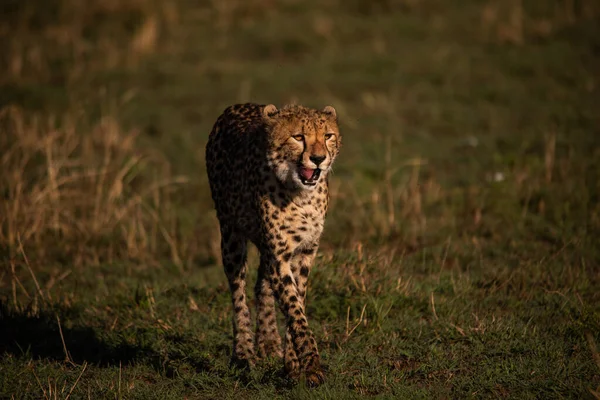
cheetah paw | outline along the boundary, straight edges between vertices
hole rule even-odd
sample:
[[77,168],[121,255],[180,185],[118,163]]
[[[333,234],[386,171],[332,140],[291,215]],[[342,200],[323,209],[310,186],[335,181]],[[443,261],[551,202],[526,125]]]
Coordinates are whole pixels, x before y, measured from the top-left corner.
[[306,383],[308,387],[315,388],[319,386],[324,383],[325,379],[324,373],[322,369],[319,367],[315,368],[311,368],[311,369],[306,371],[305,376],[306,374]]

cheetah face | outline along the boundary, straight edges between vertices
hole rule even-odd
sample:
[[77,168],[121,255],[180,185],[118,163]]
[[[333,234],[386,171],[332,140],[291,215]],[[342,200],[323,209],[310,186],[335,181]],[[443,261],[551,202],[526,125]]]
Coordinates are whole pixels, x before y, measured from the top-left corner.
[[274,105],[267,105],[263,111],[263,116],[271,129],[270,132],[268,162],[278,179],[287,186],[294,189],[311,190],[315,188],[321,180],[325,179],[339,151],[341,144],[341,138],[338,127],[335,109],[329,106],[321,111],[312,110],[299,106],[287,106],[281,110],[277,110]]

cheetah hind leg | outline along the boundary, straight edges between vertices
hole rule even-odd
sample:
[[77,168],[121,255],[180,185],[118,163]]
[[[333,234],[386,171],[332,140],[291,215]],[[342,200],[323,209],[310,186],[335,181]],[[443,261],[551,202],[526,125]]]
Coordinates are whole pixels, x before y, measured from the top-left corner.
[[230,288],[234,312],[233,319],[233,350],[230,365],[242,369],[248,369],[254,365],[254,345],[253,334],[251,330],[251,319],[246,297],[247,244],[243,237],[239,236],[234,232],[226,227],[221,227],[222,240],[221,245],[223,264]]
[[271,285],[265,274],[267,266],[266,260],[262,259],[259,267],[257,283],[255,289],[257,313],[256,330],[255,338],[258,357],[262,359],[269,358],[281,359],[283,356],[281,338],[277,329],[275,299]]

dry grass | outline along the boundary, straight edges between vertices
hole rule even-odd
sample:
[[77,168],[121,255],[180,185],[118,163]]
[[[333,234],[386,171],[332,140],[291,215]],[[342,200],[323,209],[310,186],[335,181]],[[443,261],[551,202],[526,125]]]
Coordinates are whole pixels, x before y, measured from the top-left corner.
[[0,138],[1,162],[0,184],[3,189],[5,198],[0,215],[0,246],[6,249],[11,258],[16,257],[19,243],[23,243],[28,253],[40,259],[64,260],[76,265],[109,262],[123,258],[149,260],[158,254],[167,252],[175,263],[181,265],[171,194],[176,185],[187,182],[185,177],[171,175],[169,162],[158,152],[141,150],[136,143],[136,132],[123,132],[112,118],[104,118],[83,135],[76,119],[64,117],[58,129],[56,121],[25,116],[21,110],[11,107],[0,111],[0,123],[3,134]]
[[555,1],[553,5],[542,2],[542,8],[547,11],[537,14],[529,10],[530,6],[535,8],[535,3],[522,0],[515,0],[505,1],[491,0],[483,7],[481,13],[481,24],[484,35],[488,40],[522,46],[524,42],[548,37],[561,29],[595,18],[600,12],[600,6],[597,1],[589,0],[578,1],[572,0],[563,0]]
[[[97,72],[120,66],[135,66],[143,56],[154,51],[164,30],[169,30],[179,19],[175,8],[170,4],[158,5],[149,0],[121,1],[103,1],[95,0],[83,3],[75,0],[53,0],[48,3],[40,4],[36,2],[8,2],[4,16],[0,17],[0,40],[3,44],[3,56],[0,60],[0,84],[43,82],[57,83],[55,82],[73,83],[91,72]],[[37,11],[38,6],[48,11],[43,15]],[[67,60],[68,68],[59,68]]]

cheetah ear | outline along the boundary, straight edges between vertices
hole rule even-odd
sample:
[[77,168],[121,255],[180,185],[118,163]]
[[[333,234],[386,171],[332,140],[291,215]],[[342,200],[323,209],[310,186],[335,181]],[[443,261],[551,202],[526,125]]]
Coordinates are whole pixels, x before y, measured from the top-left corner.
[[262,113],[263,113],[263,117],[264,117],[267,119],[271,118],[278,110],[276,106],[272,104],[270,104],[265,106],[264,107]]
[[335,118],[337,118],[337,114],[335,108],[331,106],[326,106],[323,110],[322,112],[331,116]]

